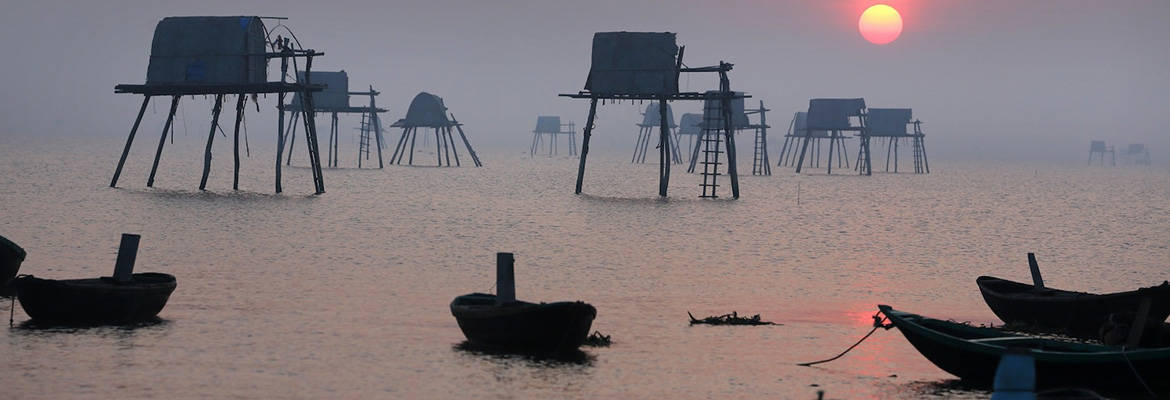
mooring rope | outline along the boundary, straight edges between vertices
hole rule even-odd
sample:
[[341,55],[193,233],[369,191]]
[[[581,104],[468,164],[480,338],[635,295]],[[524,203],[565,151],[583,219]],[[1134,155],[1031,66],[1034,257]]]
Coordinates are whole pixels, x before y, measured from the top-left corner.
[[892,323],[888,324],[883,323],[889,319],[884,315],[879,319],[880,311],[873,316],[874,322],[873,329],[859,340],[841,353],[833,357],[822,360],[796,364],[800,366],[810,366],[833,361],[843,356],[859,345],[880,328],[888,330],[894,326]]
[[1158,397],[1156,393],[1154,393],[1141,376],[1128,357],[1126,347],[1122,345],[1121,354],[1124,360],[1137,380],[1141,385],[1146,392],[1150,397],[1155,399]]

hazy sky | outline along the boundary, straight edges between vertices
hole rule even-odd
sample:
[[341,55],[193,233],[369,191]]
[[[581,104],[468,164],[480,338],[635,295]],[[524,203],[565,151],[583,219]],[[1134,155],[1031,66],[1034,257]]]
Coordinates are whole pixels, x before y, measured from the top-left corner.
[[[112,93],[115,83],[143,83],[154,26],[162,17],[176,15],[247,15],[284,16],[304,45],[326,52],[313,69],[348,71],[353,89],[372,84],[383,93],[378,103],[391,109],[386,124],[402,116],[411,98],[423,89],[441,96],[464,124],[476,146],[526,148],[537,115],[550,114],[583,123],[588,103],[555,96],[581,90],[588,70],[592,32],[613,30],[677,32],[688,66],[712,65],[723,59],[736,65],[731,77],[733,89],[746,91],[775,111],[769,116],[777,138],[795,110],[806,108],[809,97],[865,97],[870,107],[912,107],[926,128],[932,159],[1025,159],[1035,152],[1044,160],[1085,160],[1090,138],[1104,138],[1121,147],[1135,141],[1152,145],[1156,160],[1170,153],[1170,44],[1170,1],[889,0],[906,21],[901,38],[886,46],[869,45],[856,31],[857,18],[865,7],[880,2],[852,0],[832,1],[735,0],[731,1],[550,0],[288,1],[198,1],[8,2],[0,15],[0,46],[5,50],[4,73],[0,75],[0,135],[125,137],[140,98]],[[632,144],[639,106],[616,105],[601,107],[595,144],[622,149]],[[261,101],[262,113],[248,116],[253,138],[270,140],[274,133],[274,96]],[[208,99],[183,100],[189,127],[208,126]],[[716,83],[709,74],[681,78],[683,89],[705,91]],[[143,125],[146,131],[158,131],[167,106],[158,100]],[[699,111],[700,104],[674,103],[675,115]]]

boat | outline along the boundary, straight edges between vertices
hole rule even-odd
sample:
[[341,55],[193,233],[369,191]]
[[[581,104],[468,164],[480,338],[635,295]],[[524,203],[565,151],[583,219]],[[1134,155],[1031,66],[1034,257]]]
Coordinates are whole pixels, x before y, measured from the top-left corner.
[[0,296],[11,296],[12,292],[10,287],[10,283],[18,273],[20,267],[26,256],[26,252],[22,248],[3,236],[0,236]]
[[13,281],[19,303],[32,320],[37,322],[77,324],[125,324],[153,320],[165,306],[176,285],[176,278],[168,273],[144,273],[134,273],[128,281],[120,281],[111,277],[60,280],[44,279],[29,275],[20,276]]
[[588,335],[597,311],[594,307],[581,301],[544,303],[532,303],[519,301],[497,304],[497,295],[479,293],[473,293],[456,297],[450,305],[451,312],[469,342],[478,346],[538,354],[565,353],[578,349]]
[[450,310],[469,343],[478,347],[537,355],[564,355],[576,351],[586,339],[597,311],[592,305],[579,301],[567,301],[548,303],[534,303],[516,300],[513,272],[514,259],[512,253],[497,253],[497,294],[474,293],[458,296],[450,303]]
[[1147,323],[1160,324],[1170,316],[1170,282],[1164,282],[1160,285],[1124,292],[1105,294],[1097,294],[1069,291],[1022,283],[989,276],[979,276],[976,281],[985,301],[996,316],[1006,323],[1015,326],[1062,334],[1083,339],[1100,339],[1102,325],[1108,321],[1111,314],[1136,313],[1143,298],[1149,298],[1150,302]]
[[968,382],[980,385],[991,385],[1001,357],[1007,353],[1026,351],[1034,358],[1037,384],[1038,388],[1051,388],[1067,386],[1132,390],[1150,384],[1170,382],[1170,347],[1128,349],[1118,346],[1111,346],[1016,334],[998,329],[981,327],[930,318],[896,310],[887,305],[879,305],[879,310],[906,338],[917,351],[939,368]]

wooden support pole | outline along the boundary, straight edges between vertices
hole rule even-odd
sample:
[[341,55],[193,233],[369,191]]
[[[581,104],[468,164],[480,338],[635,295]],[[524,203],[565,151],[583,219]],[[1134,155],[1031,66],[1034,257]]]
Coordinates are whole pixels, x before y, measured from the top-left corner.
[[[1136,348],[1140,346],[1141,340],[1147,324],[1152,301],[1149,296],[1145,296],[1140,301],[1136,312],[1134,321],[1131,325],[1129,335],[1125,346],[1130,349]],[[1156,323],[1161,321],[1154,321]]]
[[282,193],[282,164],[283,150],[285,142],[284,127],[284,92],[279,92],[277,105],[278,111],[277,148],[275,166],[275,193]]
[[578,174],[575,189],[575,194],[581,194],[586,163],[590,140],[595,119],[597,102],[598,98],[590,98],[590,107],[587,119],[583,131],[583,139],[580,154]]
[[137,131],[140,125],[141,121],[150,99],[151,95],[145,95],[138,114],[130,132],[113,176],[111,180],[110,187],[116,187],[116,185],[121,173]]
[[290,114],[289,126],[288,128],[290,132],[287,136],[289,137],[288,150],[288,156],[286,162],[286,166],[290,166],[295,146],[295,135],[297,127],[299,120],[299,112],[293,110]]
[[206,184],[210,171],[212,156],[212,147],[215,133],[218,126],[218,121],[222,107],[223,94],[216,94],[213,109],[213,117],[209,134],[205,149],[204,158],[204,165],[199,190],[205,190]]
[[636,139],[635,144],[633,147],[633,154],[631,159],[631,163],[635,163],[638,158],[640,150],[642,147],[643,138],[645,130],[645,127],[639,126],[639,130]]
[[113,279],[119,282],[131,282],[133,279],[133,271],[141,235],[134,234],[122,233],[121,239],[117,255]]
[[1045,288],[1041,273],[1039,269],[1037,260],[1034,253],[1030,252],[1027,255],[1031,276],[1033,280],[1034,288],[1041,289]]
[[[377,148],[378,159],[379,163],[379,169],[384,168],[382,151],[383,143],[383,135],[381,129],[381,124],[376,112],[372,111],[371,114],[372,115],[371,119],[375,125],[374,125]],[[371,109],[373,109],[373,104],[371,101]],[[372,86],[371,89],[372,92]]]
[[152,188],[161,156],[162,150],[164,146],[167,135],[172,125],[175,113],[181,96],[176,95],[173,96],[167,119],[163,129],[159,144],[157,148],[149,177],[148,176],[147,186]]
[[664,97],[659,98],[660,130],[659,140],[660,150],[660,168],[659,191],[659,196],[663,198],[667,196],[672,160],[670,132],[668,114],[668,106]]
[[434,128],[434,135],[436,139],[436,148],[437,166],[443,166],[443,157],[442,159],[443,151],[443,142],[440,137],[440,127],[435,126]]
[[830,137],[829,142],[830,140],[828,152],[827,173],[829,175],[831,175],[833,165],[833,154],[836,149],[837,143],[837,138],[834,134],[834,136]]
[[238,97],[236,108],[236,116],[234,126],[233,169],[233,190],[239,190],[239,176],[240,162],[239,151],[240,127],[244,111],[245,101],[245,94],[241,93]]
[[811,140],[811,129],[805,129],[805,133],[803,142],[796,165],[795,172],[799,174],[802,170],[804,163],[808,147]]
[[454,155],[457,167],[462,166],[458,155],[457,146],[454,141],[453,132],[449,126],[445,128],[446,136],[450,143],[449,147]]
[[476,167],[482,167],[482,163],[478,157],[476,153],[470,144],[461,126],[455,118],[453,114],[451,114],[451,118],[452,124],[456,129],[460,135],[463,143],[464,143]]
[[413,165],[413,160],[415,140],[416,140],[418,127],[416,127],[411,130],[410,148],[408,162],[409,165]]
[[390,163],[393,164],[400,163],[400,157],[401,151],[405,143],[406,137],[408,132],[410,128],[404,128],[400,136],[400,139],[397,143],[394,151],[391,156]]

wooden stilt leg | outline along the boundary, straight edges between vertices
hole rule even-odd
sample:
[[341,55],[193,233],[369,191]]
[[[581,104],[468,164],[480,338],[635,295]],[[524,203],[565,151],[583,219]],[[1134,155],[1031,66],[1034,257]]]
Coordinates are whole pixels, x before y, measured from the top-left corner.
[[831,175],[833,163],[833,152],[835,151],[836,143],[836,138],[831,136],[830,140],[829,151],[828,150],[827,175]]
[[383,141],[383,134],[381,130],[381,126],[380,121],[377,117],[377,114],[372,112],[371,121],[375,124],[374,127],[375,134],[377,146],[377,152],[379,164],[379,169],[384,168],[383,162],[382,147],[384,146]]
[[811,130],[806,130],[806,131],[803,143],[801,147],[800,154],[799,158],[796,164],[796,173],[801,173],[802,168],[804,163],[808,147],[811,140]]
[[453,134],[451,128],[449,127],[445,127],[445,131],[446,137],[449,142],[449,147],[454,155],[457,167],[461,165],[460,160],[458,154],[457,147],[454,141]]
[[207,143],[205,148],[204,159],[204,165],[199,190],[205,190],[207,180],[209,175],[212,157],[212,146],[215,133],[218,126],[218,120],[222,108],[223,94],[217,94],[215,97],[215,102],[213,108],[213,117]]
[[434,135],[436,139],[436,146],[437,166],[443,166],[443,160],[442,156],[443,152],[443,144],[440,138],[439,132],[440,128],[435,126],[434,131]]
[[284,128],[285,130],[284,119],[284,91],[278,94],[278,114],[277,145],[275,168],[275,193],[282,193],[282,160],[285,141]]
[[289,127],[290,132],[288,136],[289,136],[288,157],[286,161],[286,166],[290,166],[295,146],[295,136],[299,114],[297,111],[292,111],[290,116]]
[[172,96],[171,105],[166,122],[164,126],[161,138],[154,159],[149,177],[147,183],[147,187],[153,187],[153,185],[161,154],[168,132],[172,125],[175,113],[181,96]]
[[240,162],[239,151],[240,127],[244,111],[245,99],[245,94],[240,93],[238,97],[236,108],[236,115],[234,127],[233,168],[233,190],[239,190],[239,176]]
[[466,147],[476,167],[482,167],[482,163],[478,157],[476,153],[470,144],[464,132],[461,127],[461,124],[459,124],[452,114],[451,118],[453,125],[456,129],[460,135],[462,141]]
[[141,121],[150,99],[151,95],[145,95],[139,112],[133,125],[113,176],[111,180],[110,187],[116,187],[116,185],[121,173],[137,131],[140,125]]
[[408,161],[408,165],[413,165],[413,160],[415,141],[417,136],[417,132],[418,128],[414,127],[411,132],[410,147]]
[[405,127],[400,135],[400,139],[397,143],[393,154],[390,161],[391,164],[400,164],[401,159],[401,155],[403,151],[406,142],[406,138],[410,129],[411,128]]
[[665,98],[659,98],[660,132],[659,138],[660,148],[660,175],[659,184],[660,182],[659,193],[660,197],[666,197],[667,195],[672,161],[671,144],[669,121],[667,113],[667,104]]
[[582,188],[587,156],[589,147],[589,143],[594,123],[598,98],[590,98],[590,109],[588,115],[583,131],[583,139],[580,151],[578,175],[576,181],[575,194],[582,194]]

